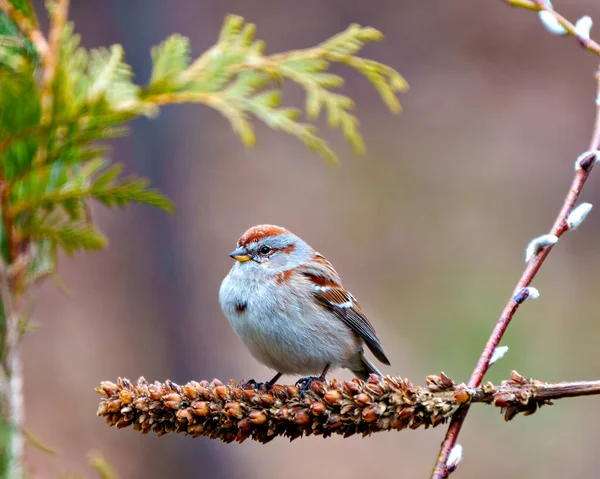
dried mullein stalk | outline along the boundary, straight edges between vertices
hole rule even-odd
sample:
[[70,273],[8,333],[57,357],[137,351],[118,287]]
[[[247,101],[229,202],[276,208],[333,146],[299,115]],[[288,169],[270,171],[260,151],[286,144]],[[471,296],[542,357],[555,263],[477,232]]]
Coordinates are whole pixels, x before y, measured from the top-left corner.
[[[336,433],[347,437],[355,434],[368,435],[374,432],[436,426],[444,423],[465,404],[475,402],[493,404],[504,409],[507,421],[520,412],[531,414],[540,406],[560,397],[600,393],[600,382],[572,383],[553,385],[525,378],[514,371],[510,381],[505,381],[498,387],[489,384],[471,390],[463,384],[457,385],[444,374],[428,377],[426,387],[414,386],[409,380],[396,377],[380,377],[373,375],[366,383],[357,379],[345,382],[334,379],[327,383],[314,382],[301,398],[297,387],[278,385],[267,391],[264,386],[256,389],[254,384],[230,382],[226,385],[218,380],[197,382],[193,381],[183,386],[170,382],[149,384],[143,377],[134,383],[126,379],[119,379],[116,384],[104,381],[96,390],[103,396],[97,414],[105,417],[108,424],[120,428],[131,426],[142,433],[154,432],[160,435],[170,432],[177,432],[223,440],[241,442],[248,438],[265,443],[280,435],[294,439],[303,435],[320,435],[326,437]],[[569,384],[578,385],[580,393],[571,387],[565,394]]]

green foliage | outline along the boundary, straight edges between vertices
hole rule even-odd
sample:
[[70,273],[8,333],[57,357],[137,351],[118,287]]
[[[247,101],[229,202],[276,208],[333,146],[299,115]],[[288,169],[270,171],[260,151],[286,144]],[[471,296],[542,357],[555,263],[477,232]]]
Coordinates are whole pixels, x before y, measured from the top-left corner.
[[[172,212],[173,206],[169,200],[148,186],[148,180],[122,176],[122,166],[109,162],[104,141],[127,133],[126,124],[137,116],[155,116],[163,104],[194,102],[210,106],[226,117],[245,145],[253,145],[256,141],[252,120],[256,119],[296,137],[328,161],[334,162],[338,159],[311,123],[325,110],[330,127],[339,128],[357,153],[364,151],[352,100],[337,91],[343,84],[342,77],[327,72],[332,63],[344,64],[364,75],[393,113],[401,110],[396,93],[408,88],[403,78],[390,67],[356,56],[366,43],[381,40],[382,36],[377,30],[354,25],[316,47],[264,56],[264,43],[254,39],[255,26],[236,16],[227,17],[217,43],[196,59],[191,59],[189,39],[174,34],[152,50],[153,69],[148,85],[142,87],[135,83],[121,45],[95,49],[83,48],[72,24],[65,23],[68,2],[47,2],[50,19],[48,39],[40,31],[35,13],[29,0],[1,0],[0,5],[0,265],[13,295],[18,296],[33,283],[55,272],[59,252],[70,254],[80,250],[97,250],[107,246],[107,238],[94,225],[90,205],[93,201],[109,208],[123,207],[131,203],[142,203]],[[284,81],[294,82],[306,92],[306,122],[299,121],[302,110],[282,106],[281,86]],[[6,445],[19,429],[0,419],[0,475],[21,475],[4,469],[20,464],[21,458],[8,458]],[[114,470],[101,456],[95,455],[89,460],[101,478],[116,478]],[[14,319],[13,311],[4,315],[6,305],[0,300],[0,336],[6,337],[6,316]],[[42,450],[53,451],[28,433],[29,442]],[[19,335],[31,327],[22,314]],[[5,341],[0,341],[0,357],[6,358]],[[5,363],[2,369],[7,375],[12,373]]]
[[[264,56],[264,43],[254,39],[255,26],[236,16],[227,16],[217,43],[196,59],[191,59],[189,39],[175,34],[152,49],[153,70],[148,85],[142,88],[135,83],[121,45],[88,50],[82,47],[71,23],[59,31],[60,44],[57,52],[50,52],[55,68],[49,83],[40,82],[39,70],[50,60],[41,61],[30,41],[17,26],[21,20],[0,14],[0,207],[3,219],[0,230],[0,249],[6,262],[14,261],[15,249],[28,251],[31,256],[26,278],[32,281],[54,271],[58,251],[97,250],[108,244],[106,238],[95,228],[89,213],[89,203],[94,200],[109,208],[123,207],[132,202],[143,203],[172,212],[174,206],[161,194],[149,188],[146,179],[122,178],[122,168],[106,160],[107,150],[102,141],[125,134],[127,122],[141,115],[154,116],[163,104],[193,102],[208,105],[223,114],[246,145],[252,145],[256,142],[252,120],[253,116],[271,127],[292,134],[331,163],[338,159],[310,123],[298,121],[303,111],[282,106],[281,83],[288,80],[306,90],[306,116],[313,121],[325,110],[331,127],[340,128],[348,142],[360,153],[365,149],[356,118],[351,112],[354,105],[350,98],[334,91],[343,85],[343,78],[327,71],[332,63],[344,64],[358,71],[371,82],[393,113],[401,110],[396,94],[408,87],[401,76],[390,67],[356,56],[366,42],[381,40],[382,36],[377,30],[354,25],[316,47]],[[12,6],[34,27],[38,24],[34,13],[26,0],[11,0]]]
[[6,446],[12,433],[12,427],[5,417],[0,417],[0,477],[6,477],[8,467],[8,463],[10,459],[9,452]]
[[332,63],[342,63],[362,73],[378,91],[384,101],[393,112],[401,111],[396,93],[405,90],[408,86],[403,78],[393,69],[382,64],[355,56],[366,43],[383,39],[378,30],[352,25],[343,32],[313,48],[265,56],[263,42],[254,40],[255,26],[244,22],[241,17],[229,16],[226,20],[218,43],[192,63],[188,39],[179,35],[173,35],[152,51],[154,69],[149,85],[141,94],[146,100],[157,104],[188,101],[204,103],[220,111],[231,123],[235,131],[247,146],[255,144],[254,132],[249,117],[250,113],[274,129],[280,129],[298,138],[328,161],[336,162],[337,158],[324,141],[316,135],[316,129],[310,124],[297,122],[301,112],[295,109],[281,107],[280,85],[285,79],[294,82],[306,91],[306,114],[311,121],[317,119],[322,109],[326,109],[329,126],[341,128],[346,139],[358,154],[364,152],[364,144],[358,129],[358,119],[350,113],[355,103],[348,97],[330,90],[343,86],[343,77],[326,72]]
[[9,2],[15,9],[23,14],[33,25],[37,25],[37,19],[34,11],[30,1],[28,0],[9,0]]

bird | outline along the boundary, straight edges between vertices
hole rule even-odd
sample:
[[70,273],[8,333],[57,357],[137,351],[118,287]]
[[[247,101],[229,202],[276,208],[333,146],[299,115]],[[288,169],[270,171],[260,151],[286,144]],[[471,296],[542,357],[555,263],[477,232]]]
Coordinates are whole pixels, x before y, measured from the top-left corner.
[[220,305],[234,332],[256,360],[278,373],[264,385],[270,389],[283,374],[304,375],[295,384],[302,387],[301,394],[315,381],[324,382],[329,369],[346,368],[360,379],[367,380],[371,374],[382,375],[378,368],[365,356],[364,345],[371,351],[377,360],[386,365],[391,365],[375,330],[354,296],[345,289],[338,274],[329,261],[306,242],[283,227],[266,224],[251,227],[240,237],[234,250],[228,255],[236,261],[220,286],[219,295]]

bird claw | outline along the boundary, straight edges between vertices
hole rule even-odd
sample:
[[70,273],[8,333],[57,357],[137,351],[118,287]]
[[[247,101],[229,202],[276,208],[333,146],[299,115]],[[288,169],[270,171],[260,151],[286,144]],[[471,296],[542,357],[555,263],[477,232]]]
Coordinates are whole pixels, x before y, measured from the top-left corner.
[[300,399],[303,395],[308,389],[312,383],[316,381],[320,382],[324,382],[326,378],[322,377],[313,376],[309,376],[307,377],[303,377],[299,379],[296,381],[295,386],[298,387],[302,384],[303,384],[299,392],[299,397]]
[[272,388],[272,384],[268,381],[264,382],[258,382],[254,379],[250,379],[248,380],[242,384],[242,388],[245,389],[253,389],[258,391],[262,389],[263,387],[268,391]]

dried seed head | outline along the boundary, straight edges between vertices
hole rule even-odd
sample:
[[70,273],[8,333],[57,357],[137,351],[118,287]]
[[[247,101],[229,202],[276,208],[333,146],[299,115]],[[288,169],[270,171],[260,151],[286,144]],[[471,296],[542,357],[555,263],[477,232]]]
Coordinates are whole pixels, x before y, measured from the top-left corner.
[[258,410],[254,410],[249,413],[248,417],[250,422],[251,423],[255,425],[261,425],[267,422],[267,418],[266,414],[262,411]]
[[232,418],[241,419],[243,415],[243,411],[240,403],[238,402],[227,402],[224,409],[225,414],[228,418]]
[[246,400],[250,402],[258,402],[259,400],[259,396],[257,392],[253,390],[244,390],[243,393]]
[[121,402],[118,400],[112,400],[107,403],[107,408],[108,412],[114,413],[119,412],[122,406]]
[[294,423],[299,426],[305,426],[309,424],[311,420],[310,415],[305,409],[301,409],[294,413],[293,418]]
[[219,399],[223,400],[227,400],[229,395],[229,391],[227,387],[225,386],[219,381],[220,385],[217,386],[213,389],[215,394]]
[[286,392],[288,397],[298,397],[299,395],[299,388],[294,385],[290,385],[292,386],[287,386],[287,390]]
[[198,396],[198,389],[191,383],[187,383],[183,388],[183,392],[186,397],[190,400],[195,400]]
[[354,396],[354,401],[357,405],[362,406],[366,405],[371,403],[371,399],[368,395],[364,393],[361,393]]
[[501,393],[494,396],[494,404],[496,407],[505,408],[509,406],[514,402],[515,398],[513,394],[509,393]]
[[119,392],[119,397],[120,401],[124,404],[129,404],[133,402],[133,395],[131,391],[126,389],[123,390]]
[[374,396],[378,397],[382,395],[383,393],[383,387],[378,383],[369,382],[365,384],[364,389],[366,391]]
[[259,397],[259,401],[261,405],[261,406],[266,407],[272,406],[275,401],[275,398],[270,394],[264,394]]
[[353,396],[361,392],[360,384],[354,381],[348,381],[344,383],[344,392],[349,395]]
[[189,407],[184,409],[181,409],[177,411],[176,415],[177,419],[181,422],[185,422],[189,424],[193,423],[194,421],[192,413]]
[[454,382],[443,372],[440,373],[441,382],[441,386],[446,389],[452,388],[454,386]]
[[346,436],[357,434],[367,435],[375,431],[435,426],[445,423],[462,405],[474,401],[491,401],[505,409],[505,418],[518,413],[531,414],[541,404],[548,404],[532,397],[536,386],[542,383],[523,378],[516,373],[502,387],[503,392],[519,386],[527,387],[524,393],[511,396],[496,395],[495,387],[490,382],[478,389],[470,389],[463,384],[457,385],[444,373],[428,377],[428,387],[414,386],[409,380],[397,377],[372,377],[366,382],[355,380],[344,382],[336,380],[321,385],[323,392],[321,396],[313,391],[299,399],[297,387],[278,385],[269,390],[249,390],[231,380],[226,387],[221,381],[188,382],[184,387],[171,382],[150,384],[141,379],[134,384],[121,378],[113,388],[110,383],[103,383],[98,389],[102,397],[97,415],[104,416],[109,425],[120,427],[130,426],[143,433],[153,432],[160,435],[175,432],[220,439],[225,442],[242,441],[250,438],[260,442],[267,442],[278,436],[286,436],[292,439],[307,434],[327,436],[334,433]]
[[362,412],[362,418],[364,422],[369,423],[376,421],[378,418],[377,408],[373,405],[368,405],[370,406],[365,407]]
[[315,416],[319,416],[325,413],[326,409],[325,405],[321,402],[317,401],[310,405],[310,407],[311,413]]
[[460,404],[464,404],[470,401],[470,396],[466,388],[459,388],[454,392],[453,397],[454,401],[455,401]]
[[511,420],[518,414],[518,410],[515,406],[510,406],[505,409],[504,418],[507,422]]
[[192,412],[196,415],[202,417],[204,417],[208,415],[210,410],[209,405],[207,402],[203,401],[198,401],[192,405]]
[[106,397],[109,397],[114,395],[118,392],[118,388],[117,385],[111,382],[107,381],[102,381],[104,382],[101,382],[100,388],[96,388],[96,392],[97,391],[101,394]]
[[156,401],[161,399],[163,394],[162,388],[157,385],[153,385],[149,387],[149,395],[151,400]]
[[177,409],[182,400],[181,396],[176,393],[172,393],[165,396],[164,395],[163,402],[166,408]]
[[323,399],[327,404],[332,405],[337,405],[341,404],[342,398],[343,397],[341,392],[337,389],[331,389],[324,394]]

